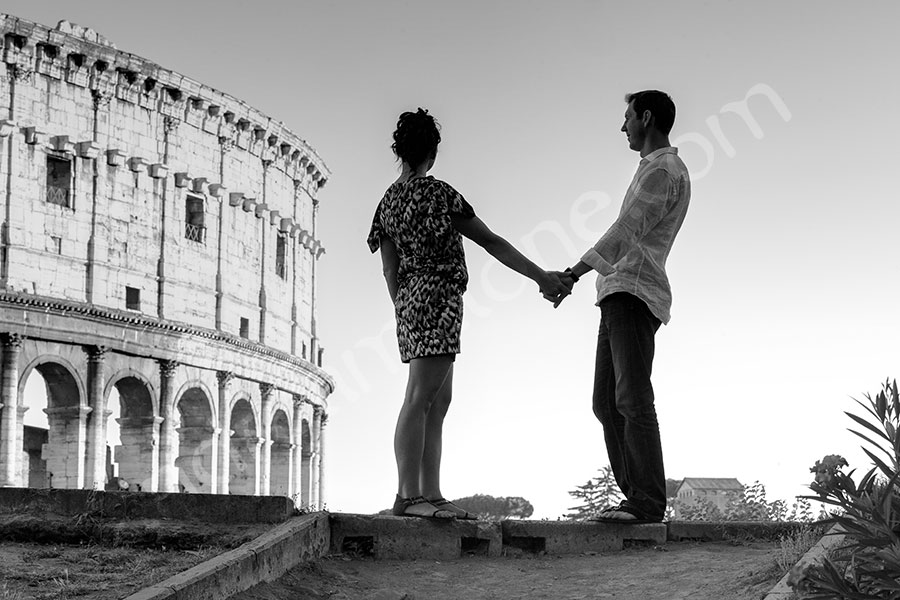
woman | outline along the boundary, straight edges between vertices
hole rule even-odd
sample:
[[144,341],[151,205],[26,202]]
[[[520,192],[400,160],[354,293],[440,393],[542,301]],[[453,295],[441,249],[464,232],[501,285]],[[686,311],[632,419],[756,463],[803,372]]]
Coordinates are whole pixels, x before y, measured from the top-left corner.
[[558,301],[571,290],[555,275],[542,270],[484,224],[463,197],[448,184],[427,174],[435,162],[440,133],[435,119],[420,107],[416,113],[405,112],[399,118],[392,148],[402,167],[401,175],[386,191],[376,210],[367,242],[372,252],[380,250],[388,289],[395,311],[401,360],[409,365],[409,377],[404,402],[397,421],[394,441],[399,483],[392,514],[403,516],[473,519],[477,517],[444,498],[440,489],[440,469],[443,422],[450,403],[455,355],[460,352],[460,335],[463,309],[462,298],[468,279],[461,235],[477,243],[506,266],[534,280],[547,299]]

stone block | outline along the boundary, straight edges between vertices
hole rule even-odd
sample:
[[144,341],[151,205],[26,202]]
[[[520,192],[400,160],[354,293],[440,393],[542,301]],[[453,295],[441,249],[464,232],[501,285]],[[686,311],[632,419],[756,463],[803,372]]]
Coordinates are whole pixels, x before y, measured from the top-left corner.
[[79,157],[83,158],[96,159],[99,155],[100,147],[95,141],[85,141],[76,143],[76,151]]
[[126,152],[122,150],[113,148],[106,151],[107,161],[107,165],[116,167],[121,166],[124,160],[125,156],[127,156]]
[[192,179],[191,184],[191,190],[196,193],[203,193],[205,188],[207,184],[208,179],[204,177],[197,177]]
[[127,161],[128,168],[133,172],[138,173],[145,172],[148,164],[146,159],[142,157],[138,156],[131,156]]
[[155,163],[150,165],[149,172],[150,176],[155,179],[162,179],[166,177],[168,172],[168,165],[161,163]]
[[26,143],[30,145],[41,145],[46,143],[47,137],[46,131],[44,131],[34,126],[29,126],[24,128],[25,138]]
[[17,124],[15,120],[7,119],[0,119],[0,138],[9,136],[16,130]]
[[554,521],[530,521],[506,520],[502,523],[503,542],[505,547],[535,553],[544,552],[554,555],[563,555],[622,550],[625,541],[641,541],[664,544],[666,540],[666,526],[662,524],[623,525],[594,522]]
[[175,184],[176,188],[184,188],[188,186],[191,182],[191,178],[187,172],[176,172],[174,175]]
[[396,559],[405,560],[418,559],[447,560],[459,558],[468,554],[477,554],[487,556],[500,556],[502,541],[500,524],[494,522],[453,520],[447,521],[376,515],[331,514],[331,552],[371,556],[377,559]]

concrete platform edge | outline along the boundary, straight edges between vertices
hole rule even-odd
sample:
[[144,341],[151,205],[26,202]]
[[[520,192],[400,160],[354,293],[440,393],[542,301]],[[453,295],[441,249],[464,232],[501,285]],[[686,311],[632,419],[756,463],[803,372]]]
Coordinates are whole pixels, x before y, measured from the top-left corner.
[[330,527],[328,513],[318,512],[292,518],[251,541],[126,597],[125,600],[220,600],[248,589],[259,583],[276,579],[303,561],[319,558],[327,554],[330,547]]
[[833,549],[839,546],[844,542],[845,536],[844,532],[836,525],[827,531],[813,547],[805,553],[792,569],[767,593],[763,600],[790,600],[797,597],[787,582],[793,571],[806,564],[813,563],[821,563],[827,554]]

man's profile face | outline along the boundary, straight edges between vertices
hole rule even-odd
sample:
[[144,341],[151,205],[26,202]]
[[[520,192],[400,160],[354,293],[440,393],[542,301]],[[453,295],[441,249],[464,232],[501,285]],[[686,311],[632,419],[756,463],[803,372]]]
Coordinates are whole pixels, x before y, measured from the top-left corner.
[[629,102],[625,114],[625,120],[620,131],[625,132],[631,150],[640,151],[643,146],[646,135],[646,130],[641,119],[639,118],[634,109],[633,102]]

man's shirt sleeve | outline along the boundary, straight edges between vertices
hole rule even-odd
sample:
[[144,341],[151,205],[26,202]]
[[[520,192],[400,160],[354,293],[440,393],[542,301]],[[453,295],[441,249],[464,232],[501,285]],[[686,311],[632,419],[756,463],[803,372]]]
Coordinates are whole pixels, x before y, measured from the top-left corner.
[[594,246],[580,259],[602,275],[607,276],[616,271],[615,265],[650,231],[668,214],[679,197],[677,179],[663,169],[656,169],[641,180],[634,192],[634,197],[630,204]]

